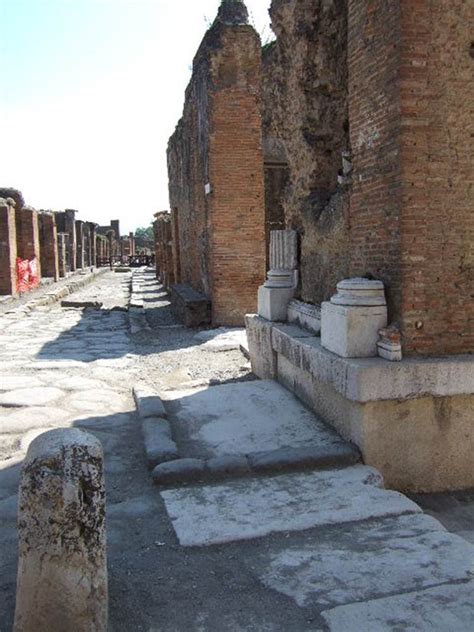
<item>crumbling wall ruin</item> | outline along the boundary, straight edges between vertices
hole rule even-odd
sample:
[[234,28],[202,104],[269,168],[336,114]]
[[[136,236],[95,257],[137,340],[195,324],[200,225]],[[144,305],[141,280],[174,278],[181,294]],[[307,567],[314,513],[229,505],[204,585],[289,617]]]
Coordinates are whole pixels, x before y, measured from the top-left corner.
[[275,208],[280,197],[286,227],[296,229],[300,236],[301,260],[300,298],[317,304],[331,295],[337,282],[346,276],[349,267],[348,210],[349,193],[347,186],[338,182],[342,165],[342,152],[349,150],[347,88],[347,0],[299,0],[291,3],[286,0],[273,0],[271,10],[272,27],[278,39],[263,49],[263,130],[266,163],[287,164],[287,177],[282,173],[280,183],[267,179],[266,195],[270,207]]
[[255,311],[257,290],[265,276],[265,221],[263,163],[260,98],[261,94],[261,48],[259,36],[247,22],[247,11],[243,2],[232,0],[223,0],[217,18],[206,34],[194,59],[192,77],[186,92],[183,116],[169,142],[168,159],[170,203],[173,219],[172,231],[177,241],[173,252],[181,252],[176,278],[212,299],[212,320],[213,324],[242,325],[245,312]]

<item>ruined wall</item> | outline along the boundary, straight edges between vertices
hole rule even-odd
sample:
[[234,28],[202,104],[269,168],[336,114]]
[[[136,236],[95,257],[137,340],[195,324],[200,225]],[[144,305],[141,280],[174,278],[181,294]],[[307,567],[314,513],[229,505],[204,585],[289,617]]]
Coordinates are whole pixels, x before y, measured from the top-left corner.
[[274,208],[276,195],[272,187],[279,186],[286,226],[299,230],[301,246],[301,280],[300,295],[303,300],[317,303],[332,295],[336,282],[348,274],[348,191],[338,184],[342,151],[349,149],[347,113],[347,13],[346,0],[299,0],[292,2],[285,0],[273,0],[271,8],[272,27],[277,37],[277,41],[265,47],[263,53],[263,130],[267,161],[271,162],[275,145],[279,145],[288,165],[288,185],[267,180],[267,199]]
[[38,212],[30,206],[24,206],[21,211],[15,213],[16,225],[17,252],[19,258],[26,260],[31,260],[36,259],[37,276],[41,278],[40,246],[39,231]]
[[387,284],[390,318],[398,321],[402,327],[404,352],[433,355],[474,351],[474,199],[472,195],[473,169],[472,125],[474,110],[472,39],[472,6],[461,0],[444,0],[413,2],[405,0],[387,3],[380,0],[349,0],[349,92],[351,137],[354,163],[354,185],[350,212],[352,255],[351,274],[372,274]]
[[[206,34],[194,59],[192,78],[186,92],[183,116],[170,140],[168,151],[169,188],[173,222],[173,234],[179,237],[179,280],[204,293],[212,299],[213,324],[242,324],[244,313],[255,311],[257,290],[265,274],[264,200],[263,165],[260,99],[261,56],[259,38],[253,28],[244,23],[246,11],[242,3],[226,1],[221,6],[218,17]],[[235,10],[243,15],[234,16]]]
[[39,223],[40,251],[41,270],[44,277],[49,277],[56,281],[58,280],[60,275],[59,270],[58,242],[56,222],[54,213],[50,212],[41,212],[38,217]]
[[18,290],[17,285],[16,260],[17,256],[15,207],[9,204],[5,199],[0,197],[0,295],[16,295]]

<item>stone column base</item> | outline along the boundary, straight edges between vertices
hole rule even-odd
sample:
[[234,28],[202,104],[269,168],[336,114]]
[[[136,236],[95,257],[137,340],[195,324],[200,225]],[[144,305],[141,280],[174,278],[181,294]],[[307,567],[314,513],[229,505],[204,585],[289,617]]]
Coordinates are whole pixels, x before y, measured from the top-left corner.
[[293,287],[286,288],[282,287],[272,287],[260,286],[258,293],[258,313],[261,317],[273,322],[283,322],[287,320],[287,315],[288,305],[290,301],[294,296],[295,291]]

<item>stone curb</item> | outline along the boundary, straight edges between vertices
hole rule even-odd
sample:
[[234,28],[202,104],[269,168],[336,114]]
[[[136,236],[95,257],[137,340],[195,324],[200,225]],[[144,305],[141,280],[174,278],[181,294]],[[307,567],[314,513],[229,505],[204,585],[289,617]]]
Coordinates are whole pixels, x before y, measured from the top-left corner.
[[179,460],[178,448],[172,438],[170,425],[167,420],[157,417],[148,417],[142,421],[142,430],[148,467],[151,469],[162,463]]
[[82,272],[76,273],[77,277],[82,276],[82,278],[73,278],[65,284],[51,290],[32,300],[13,308],[1,315],[16,315],[25,314],[32,311],[38,307],[51,305],[82,288],[110,269],[106,268],[99,268],[90,273],[83,274]]
[[204,480],[213,480],[233,477],[238,478],[254,474],[267,473],[277,473],[288,470],[297,471],[308,469],[315,470],[351,466],[361,461],[360,454],[356,447],[348,445],[346,446],[332,446],[326,449],[316,446],[297,448],[283,448],[246,455],[229,455],[207,459],[198,459],[180,458],[159,464],[153,469],[152,476],[155,483],[161,485],[172,484],[182,484]]
[[160,397],[156,392],[150,389],[139,387],[133,387],[132,391],[138,414],[141,419],[145,419],[151,417],[158,417],[163,418],[167,416],[166,410]]

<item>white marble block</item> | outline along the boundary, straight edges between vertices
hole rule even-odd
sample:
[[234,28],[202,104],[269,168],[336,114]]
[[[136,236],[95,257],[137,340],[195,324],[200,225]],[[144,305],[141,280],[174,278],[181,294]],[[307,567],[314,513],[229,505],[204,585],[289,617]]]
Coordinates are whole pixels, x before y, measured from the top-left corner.
[[338,293],[332,297],[330,302],[323,302],[321,313],[321,345],[330,351],[342,357],[354,358],[359,357],[372,357],[378,354],[377,343],[379,339],[379,330],[387,326],[387,310],[382,282],[356,278],[342,281],[337,286]]
[[258,315],[270,321],[281,322],[285,322],[287,319],[288,304],[294,296],[294,287],[280,288],[281,287],[273,288],[264,285],[259,287],[258,294]]

